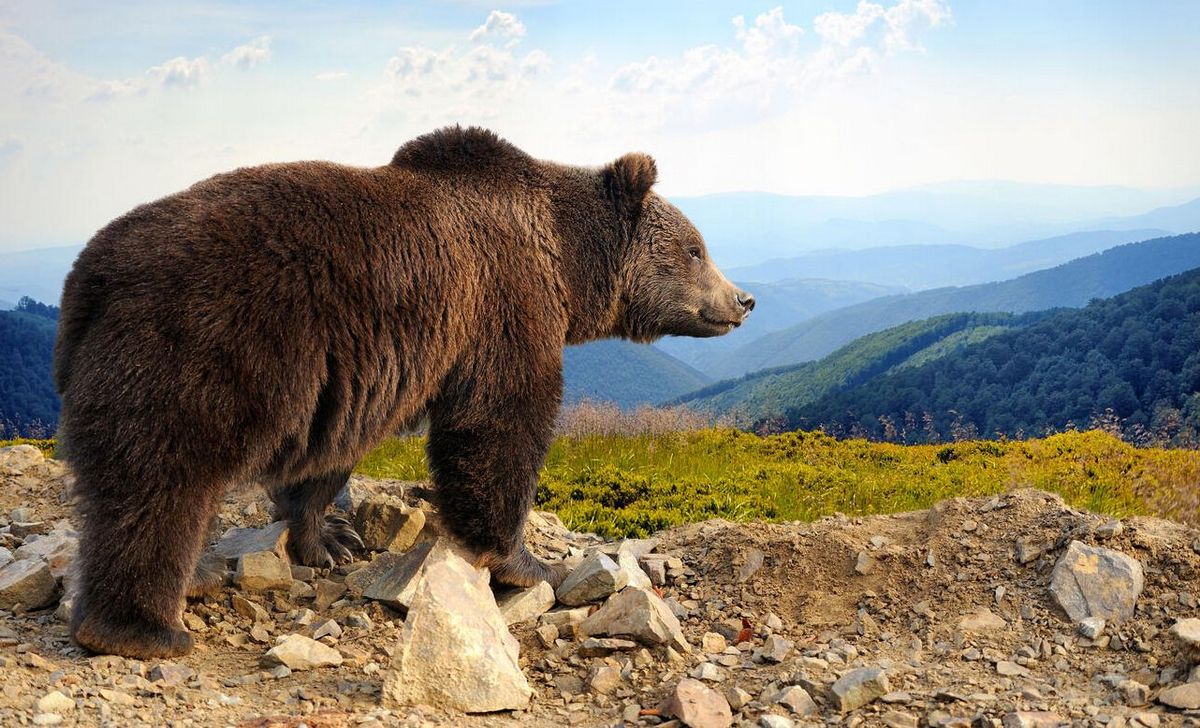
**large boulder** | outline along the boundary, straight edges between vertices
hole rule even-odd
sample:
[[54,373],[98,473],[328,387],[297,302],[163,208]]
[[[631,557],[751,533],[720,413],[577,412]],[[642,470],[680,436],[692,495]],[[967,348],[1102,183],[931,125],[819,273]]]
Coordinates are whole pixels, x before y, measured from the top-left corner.
[[400,640],[395,649],[392,665],[383,685],[383,700],[398,705],[427,704],[453,708],[469,713],[489,712],[524,708],[529,704],[532,692],[518,663],[519,647],[496,603],[489,587],[489,572],[485,569],[476,569],[451,550],[428,565],[409,607]]
[[1133,617],[1135,605],[1144,585],[1143,568],[1137,560],[1121,552],[1072,541],[1055,566],[1051,576],[1050,591],[1055,601],[1073,622],[1077,623],[1091,617],[1100,617],[1111,623],[1118,623]]

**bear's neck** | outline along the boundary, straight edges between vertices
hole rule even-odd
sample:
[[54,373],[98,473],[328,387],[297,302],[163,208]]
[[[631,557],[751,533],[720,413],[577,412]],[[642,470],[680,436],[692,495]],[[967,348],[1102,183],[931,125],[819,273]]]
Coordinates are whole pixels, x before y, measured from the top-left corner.
[[576,170],[577,174],[569,175],[558,185],[552,202],[560,246],[559,271],[567,296],[568,325],[566,335],[566,344],[577,344],[620,335],[620,323],[623,307],[620,295],[621,258],[629,232],[621,222],[616,211],[606,198],[595,172],[590,170]]

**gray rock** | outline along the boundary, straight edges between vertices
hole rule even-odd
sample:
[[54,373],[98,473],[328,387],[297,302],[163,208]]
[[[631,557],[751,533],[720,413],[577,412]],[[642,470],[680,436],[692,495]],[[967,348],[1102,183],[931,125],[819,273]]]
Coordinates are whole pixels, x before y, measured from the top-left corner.
[[708,682],[720,682],[724,680],[725,676],[721,669],[711,662],[701,662],[691,671],[690,676],[696,679]]
[[554,606],[555,602],[554,590],[548,583],[543,581],[531,587],[517,590],[503,596],[497,603],[502,615],[509,625],[519,624],[535,620]]
[[1191,662],[1200,662],[1200,619],[1194,618],[1186,618],[1177,621],[1170,629],[1170,633],[1178,640],[1185,655]]
[[662,586],[666,584],[666,564],[667,556],[659,554],[651,554],[639,559],[639,564],[647,575],[654,586]]
[[1110,622],[1119,623],[1132,617],[1137,599],[1144,585],[1143,569],[1138,561],[1127,555],[1107,548],[1092,546],[1073,540],[1054,568],[1051,578],[1050,591],[1055,601],[1073,622],[1079,622],[1090,617],[1100,617]]
[[337,650],[310,638],[299,634],[290,634],[263,655],[262,661],[264,666],[284,665],[293,671],[307,670],[321,667],[342,665],[343,659]]
[[1077,629],[1080,635],[1088,639],[1095,640],[1103,633],[1107,622],[1102,617],[1090,617],[1083,620],[1078,624]]
[[759,653],[762,658],[767,661],[777,663],[781,662],[790,655],[794,647],[793,642],[777,635],[772,634],[765,639],[762,647]]
[[372,495],[363,500],[354,512],[354,525],[367,549],[401,552],[406,551],[414,545],[425,525],[426,519],[423,509],[408,507],[398,497],[383,495]]
[[600,552],[594,552],[588,556],[565,578],[556,591],[557,600],[566,606],[578,606],[604,598],[620,590],[626,585],[628,576],[612,558]]
[[917,728],[919,724],[916,716],[892,709],[881,716],[882,723],[889,728]]
[[1146,705],[1150,702],[1150,687],[1136,680],[1126,679],[1119,682],[1116,687],[1121,694],[1126,704],[1132,707],[1138,707]]
[[53,604],[57,596],[57,582],[52,573],[48,564],[40,559],[32,558],[12,562],[0,570],[0,609],[11,609],[18,604],[27,609],[38,609]]
[[171,663],[160,663],[152,668],[149,673],[149,679],[162,685],[170,687],[177,687],[184,684],[196,675],[195,671],[188,666]]
[[255,622],[264,622],[269,621],[270,617],[267,611],[260,605],[239,595],[233,595],[231,602],[231,606],[236,613]]
[[759,725],[763,728],[792,728],[796,725],[792,720],[784,716],[773,714],[765,714],[759,717]]
[[732,714],[728,703],[722,695],[699,681],[689,678],[684,678],[675,687],[661,706],[661,711],[664,715],[677,718],[682,723],[690,728],[726,728],[732,724]]
[[1015,711],[1005,715],[1002,720],[1002,728],[1059,728],[1071,723],[1057,714],[1045,711]]
[[11,550],[4,547],[0,547],[0,569],[14,561],[14,556]]
[[72,712],[77,708],[74,700],[68,697],[58,690],[55,690],[48,693],[37,700],[36,707],[39,713],[53,713],[62,714]]
[[592,692],[604,695],[611,695],[616,692],[623,682],[620,670],[607,664],[595,668],[589,673],[588,686]]
[[775,702],[785,707],[793,713],[803,716],[808,716],[816,714],[818,708],[808,692],[798,685],[794,685],[784,688],[775,698]]
[[1162,690],[1157,697],[1158,702],[1171,707],[1183,710],[1191,710],[1200,709],[1200,682],[1190,682]]
[[595,612],[586,618],[579,626],[580,632],[586,636],[597,635],[628,637],[649,645],[667,645],[681,652],[690,652],[691,648],[684,637],[678,620],[663,600],[651,591],[629,587],[612,596]]
[[[578,653],[581,657],[604,657],[615,651],[635,650],[638,646],[638,642],[617,638],[600,638],[588,637],[580,645]],[[557,638],[557,628],[555,628],[555,638]],[[554,627],[551,625],[542,625],[548,627]]]
[[874,572],[875,568],[875,561],[867,551],[861,551],[857,553],[854,568],[855,572],[861,575],[868,575]]
[[653,584],[649,576],[641,567],[635,555],[631,551],[619,550],[617,556],[617,563],[619,568],[624,576],[625,585],[646,589],[651,589]]
[[739,711],[753,699],[753,696],[742,688],[735,686],[730,686],[723,691],[723,694],[733,711]]
[[234,581],[240,588],[251,591],[288,590],[293,582],[288,562],[271,551],[258,551],[244,554],[238,558]]
[[998,674],[1007,677],[1026,677],[1030,676],[1030,671],[1023,666],[1015,662],[1009,661],[998,661],[995,666]]
[[476,569],[451,550],[444,558],[431,562],[410,606],[399,642],[395,647],[392,666],[383,683],[383,698],[392,705],[430,704],[471,713],[523,709],[528,705],[532,692],[518,664],[518,643],[510,633],[488,585],[488,571]]
[[745,560],[739,570],[736,581],[744,583],[754,576],[763,566],[765,559],[765,554],[759,549],[753,548],[748,550],[745,556]]
[[984,606],[974,612],[961,618],[958,624],[959,629],[966,632],[989,634],[1005,629],[1008,625],[1006,621]]
[[0,448],[0,475],[20,475],[36,466],[45,462],[45,457],[39,449],[31,445],[25,444],[19,444]]
[[78,551],[78,533],[64,523],[57,526],[45,535],[29,535],[22,545],[12,554],[15,560],[39,558],[47,563],[53,576],[61,579],[67,572]]
[[260,552],[272,552],[283,561],[288,562],[287,545],[288,533],[286,523],[277,521],[260,528],[230,528],[221,537],[211,550],[216,555],[227,560],[231,568],[242,555]]
[[832,696],[840,711],[844,713],[854,710],[875,700],[890,692],[890,686],[883,670],[879,668],[859,668],[850,671],[834,682],[830,689]]
[[[445,537],[418,542],[412,549],[387,561],[387,565],[362,591],[362,597],[382,602],[397,609],[403,610],[409,607],[432,565],[443,562],[452,557],[462,560],[468,555],[460,546]],[[348,576],[346,585],[350,586],[351,580]],[[376,565],[374,560],[369,568]]]

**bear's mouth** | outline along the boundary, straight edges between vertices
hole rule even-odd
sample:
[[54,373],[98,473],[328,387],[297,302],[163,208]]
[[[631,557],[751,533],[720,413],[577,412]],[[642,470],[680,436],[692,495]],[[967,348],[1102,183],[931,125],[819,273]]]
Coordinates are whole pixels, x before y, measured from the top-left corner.
[[708,315],[703,309],[698,312],[700,318],[707,323],[714,326],[725,328],[731,330],[740,326],[744,319],[733,320],[719,319]]

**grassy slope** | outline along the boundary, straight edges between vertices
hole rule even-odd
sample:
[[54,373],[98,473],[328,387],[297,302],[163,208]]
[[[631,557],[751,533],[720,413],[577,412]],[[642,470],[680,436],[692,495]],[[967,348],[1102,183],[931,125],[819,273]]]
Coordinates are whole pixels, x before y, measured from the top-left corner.
[[[571,527],[611,535],[642,535],[671,525],[714,517],[738,520],[810,520],[836,512],[859,515],[919,509],[949,497],[986,495],[1028,486],[1062,494],[1071,505],[1117,516],[1156,513],[1196,523],[1196,505],[1190,496],[1200,479],[1200,459],[1194,451],[1138,449],[1102,432],[1071,432],[1042,439],[1013,442],[973,441],[941,445],[907,446],[834,439],[819,433],[796,432],[764,437],[726,428],[670,435],[560,439],[554,443],[541,476],[537,507],[557,512]],[[421,438],[392,439],[365,459],[357,470],[370,476],[417,480],[427,478]]]
[[[922,509],[946,498],[995,494],[1025,486],[1058,493],[1071,505],[1119,517],[1151,513],[1195,525],[1200,523],[1200,459],[1195,451],[1136,448],[1100,431],[1071,432],[1025,441],[971,441],[933,445],[904,445],[835,439],[820,433],[794,432],[765,437],[730,429],[707,430],[652,436],[600,436],[557,439],[551,449],[540,479],[537,507],[557,512],[570,527],[613,536],[644,535],[669,526],[716,517],[738,520],[811,520],[835,513],[865,515]],[[413,481],[428,479],[422,437],[391,438],[361,461],[356,470],[369,476]],[[51,455],[53,441],[31,441]]]

